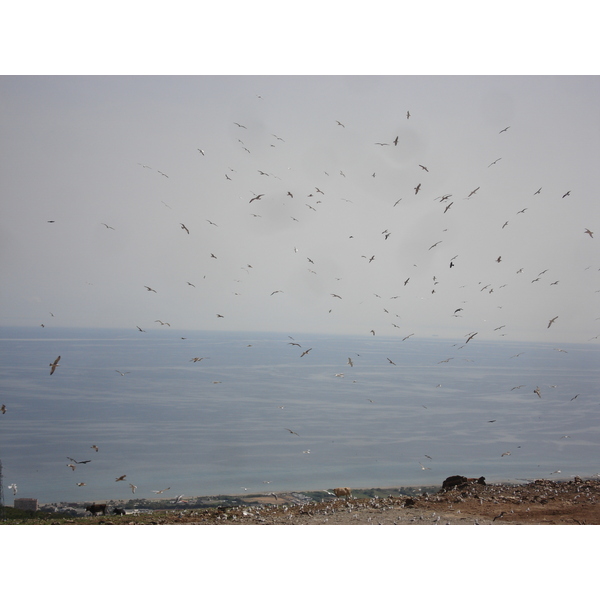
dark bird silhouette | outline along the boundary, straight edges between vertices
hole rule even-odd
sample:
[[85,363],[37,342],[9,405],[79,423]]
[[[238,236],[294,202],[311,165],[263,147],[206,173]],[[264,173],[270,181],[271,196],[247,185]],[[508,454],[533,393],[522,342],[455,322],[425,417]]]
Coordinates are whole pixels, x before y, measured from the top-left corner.
[[299,436],[299,434],[294,431],[290,430],[292,429],[286,428],[284,428],[292,434]]
[[505,128],[498,133],[501,133],[507,131],[510,127],[511,126],[509,126]]
[[587,229],[583,232],[587,234],[591,237],[592,239],[593,237],[593,232],[588,229]]
[[181,227],[181,229],[185,230],[187,233],[188,234],[190,233],[187,227],[182,223],[180,223]]
[[54,362],[49,364],[50,368],[51,366],[50,375],[52,375],[55,371],[61,358],[60,354],[55,360]]
[[100,223],[103,225],[107,228],[110,229],[114,230],[114,228],[104,223]]
[[119,481],[124,481],[126,477],[126,475],[125,475],[118,477],[114,480],[118,482]]
[[409,117],[411,116],[409,111],[407,111],[406,116],[407,119],[411,118]]
[[480,188],[480,186],[478,187],[471,192],[468,197],[470,197],[476,193]]
[[427,172],[429,172],[427,167],[419,164],[420,167]]
[[393,143],[396,147],[398,143],[398,136],[396,136],[395,141],[394,139]]
[[415,195],[418,194],[419,191],[421,187],[421,186],[420,182],[414,189],[415,189]]
[[488,164],[488,168],[495,164],[500,160],[502,159],[500,158],[498,158],[489,165]]
[[238,127],[242,128],[247,129],[245,126],[238,124],[240,123],[234,122],[234,125],[235,123]]
[[345,128],[345,125],[340,122],[341,121],[336,121],[336,123],[340,126],[341,126]]
[[565,193],[562,197],[563,198],[564,198],[570,195],[571,192],[569,191]]
[[556,317],[552,318],[549,322],[547,328],[551,328],[549,327],[555,322],[558,317],[557,315]]
[[533,194],[536,195],[540,193],[542,188],[541,187]]
[[249,201],[250,203],[261,198],[263,198],[261,197],[265,195],[264,194],[260,194],[256,196]]
[[313,348],[310,348],[308,349],[301,354],[301,358],[302,357],[309,353],[312,349]]
[[146,291],[157,293],[156,290],[153,289],[147,286],[143,286],[148,290]]

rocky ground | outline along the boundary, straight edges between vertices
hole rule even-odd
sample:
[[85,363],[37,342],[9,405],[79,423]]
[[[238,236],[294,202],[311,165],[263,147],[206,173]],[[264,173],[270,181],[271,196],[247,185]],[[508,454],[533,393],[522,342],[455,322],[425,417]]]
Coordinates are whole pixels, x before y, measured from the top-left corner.
[[50,520],[45,523],[63,524],[174,525],[429,525],[437,524],[464,525],[540,525],[544,524],[563,525],[589,525],[600,524],[600,480],[583,480],[577,477],[570,481],[562,482],[539,480],[524,485],[471,483],[434,493],[409,496],[391,494],[368,498],[334,498],[317,501],[298,502],[298,494],[284,494],[246,498],[244,504],[239,506],[219,506],[212,508],[180,508],[137,515],[99,516],[57,521]]

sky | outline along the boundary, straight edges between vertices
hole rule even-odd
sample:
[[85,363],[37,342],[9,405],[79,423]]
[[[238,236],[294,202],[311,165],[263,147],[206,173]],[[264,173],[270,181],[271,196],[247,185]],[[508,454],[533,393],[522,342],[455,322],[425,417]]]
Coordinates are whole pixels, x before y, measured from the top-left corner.
[[595,172],[599,157],[600,81],[596,76],[251,76],[4,76],[0,78],[2,217],[0,224],[0,325],[99,327],[188,330],[255,330],[295,332],[458,338],[477,332],[478,339],[598,343],[600,308],[600,219]]

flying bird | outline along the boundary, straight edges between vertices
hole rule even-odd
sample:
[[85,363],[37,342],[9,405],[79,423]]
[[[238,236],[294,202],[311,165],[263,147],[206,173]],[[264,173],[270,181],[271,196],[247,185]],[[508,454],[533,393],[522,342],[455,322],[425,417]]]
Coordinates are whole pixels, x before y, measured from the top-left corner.
[[571,192],[569,191],[565,193],[562,197],[563,198],[564,198],[570,195]]
[[15,483],[8,485],[8,489],[12,489],[13,490],[13,494],[16,495],[17,493],[17,484],[13,484]]
[[255,200],[257,200],[261,198],[263,198],[261,197],[265,195],[264,194],[260,194],[256,196],[249,201],[249,203],[250,203]]
[[535,392],[541,400],[541,392],[539,386],[534,390],[534,394]]
[[349,356],[347,364],[351,366],[352,368],[353,366],[353,362],[351,358]]
[[465,344],[467,343],[475,337],[475,334],[476,336],[478,332],[474,332],[476,333],[472,333],[468,338],[465,343]]
[[124,481],[126,477],[126,475],[122,475],[124,476],[117,477],[115,480],[116,482],[120,481]]
[[122,376],[123,376],[130,373],[131,372],[122,372],[118,370],[114,370],[117,372]]
[[50,375],[52,375],[55,371],[61,358],[60,354],[55,360],[54,362],[49,364],[50,368],[51,366]]
[[286,428],[284,428],[292,434],[299,436],[299,434],[294,431],[290,430],[292,429]]
[[160,494],[171,489],[170,487],[169,487],[162,490],[153,490],[153,493],[158,494]]
[[104,223],[100,223],[103,225],[107,228],[110,229],[114,230],[114,228]]
[[471,192],[468,197],[469,197],[475,194],[480,188],[480,186],[478,187]]
[[547,328],[551,328],[550,327],[558,317],[557,315],[556,317],[552,318],[549,322]]
[[190,233],[187,227],[182,223],[180,223],[181,227],[181,229],[185,230],[187,233],[188,234]]
[[420,167],[427,172],[429,172],[427,167],[419,164],[419,168]]
[[396,147],[398,143],[398,139],[399,139],[397,135],[395,139],[393,142],[393,143]]
[[97,445],[92,445],[91,448],[95,450],[97,453],[99,450],[99,449]]
[[511,126],[509,126],[505,128],[498,133],[501,133],[507,131],[510,127]]
[[307,354],[313,349],[311,348],[308,349],[301,354],[301,358],[302,357]]
[[420,183],[414,188],[415,190],[415,195],[418,194],[419,191],[421,187],[421,183]]
[[2,414],[5,414],[6,412],[6,408],[5,404],[2,404],[0,408],[0,412],[1,410]]
[[238,127],[242,128],[247,129],[245,126],[238,124],[240,123],[234,122],[234,125],[235,123]]
[[500,158],[498,158],[489,165],[488,164],[488,168],[495,164],[500,160],[502,159]]
[[592,239],[593,237],[593,232],[588,229],[587,229],[583,232],[587,234],[591,237]]
[[389,363],[396,366],[396,363],[392,361],[392,360],[386,357]]
[[157,293],[156,290],[153,289],[147,286],[143,286],[148,290],[146,291]]
[[411,118],[410,117],[410,113],[411,112],[407,111],[406,116],[407,119]]
[[342,122],[336,120],[336,123],[340,126],[344,127],[345,129],[345,125],[341,123]]

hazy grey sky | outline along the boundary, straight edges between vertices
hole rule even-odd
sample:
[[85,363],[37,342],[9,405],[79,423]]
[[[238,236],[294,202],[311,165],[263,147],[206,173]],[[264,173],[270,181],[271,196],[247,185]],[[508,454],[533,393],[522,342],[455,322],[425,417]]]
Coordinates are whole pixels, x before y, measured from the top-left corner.
[[0,265],[0,325],[164,328],[156,320],[170,323],[173,329],[259,330],[321,332],[459,338],[478,331],[478,338],[583,343],[600,334],[600,210],[597,197],[600,120],[600,84],[597,76],[346,76],[0,77],[1,176]]

